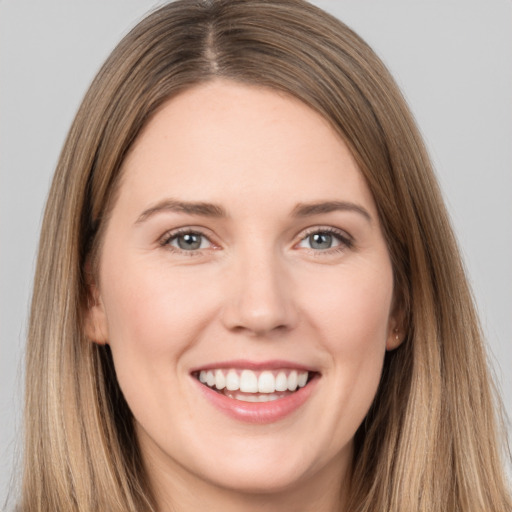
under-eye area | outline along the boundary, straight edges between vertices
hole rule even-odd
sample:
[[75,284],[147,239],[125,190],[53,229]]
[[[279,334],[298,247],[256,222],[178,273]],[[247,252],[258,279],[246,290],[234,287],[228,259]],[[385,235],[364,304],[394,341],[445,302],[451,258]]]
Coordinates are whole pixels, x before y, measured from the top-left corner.
[[247,369],[211,369],[193,372],[193,376],[204,385],[217,392],[233,399],[249,402],[266,402],[280,399],[288,396],[307,386],[313,379],[320,376],[319,372],[289,369],[254,371]]

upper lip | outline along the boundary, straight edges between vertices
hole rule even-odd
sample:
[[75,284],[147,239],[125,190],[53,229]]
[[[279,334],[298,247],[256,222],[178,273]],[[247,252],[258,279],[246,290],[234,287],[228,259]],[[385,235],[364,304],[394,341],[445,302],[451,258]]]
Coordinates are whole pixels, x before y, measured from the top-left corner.
[[229,360],[210,363],[193,368],[189,371],[192,373],[204,370],[221,369],[247,369],[255,371],[286,369],[314,372],[318,370],[310,366],[287,360],[276,360],[258,361],[240,360]]

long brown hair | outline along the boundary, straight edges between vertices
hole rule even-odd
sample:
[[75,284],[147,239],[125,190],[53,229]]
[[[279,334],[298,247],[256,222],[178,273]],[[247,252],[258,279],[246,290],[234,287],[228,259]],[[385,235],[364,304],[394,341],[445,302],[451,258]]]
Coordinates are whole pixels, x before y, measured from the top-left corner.
[[102,237],[120,180],[120,167],[135,138],[154,113],[169,99],[186,88],[218,77],[283,91],[296,97],[328,119],[352,151],[374,197],[393,263],[398,301],[407,335],[400,348],[386,355],[382,379],[374,404],[356,435],[349,509],[356,511],[510,511],[511,505],[504,480],[495,405],[479,324],[458,251],[429,158],[409,110],[388,71],[365,42],[341,22],[302,0],[179,0],[160,8],[135,27],[115,49],[93,82],[77,114],[60,157],[47,204],[40,241],[27,348],[24,470],[21,511],[149,511],[155,508],[135,438],[132,417],[117,384],[109,350],[85,339],[82,317],[87,306],[87,285],[101,249]]

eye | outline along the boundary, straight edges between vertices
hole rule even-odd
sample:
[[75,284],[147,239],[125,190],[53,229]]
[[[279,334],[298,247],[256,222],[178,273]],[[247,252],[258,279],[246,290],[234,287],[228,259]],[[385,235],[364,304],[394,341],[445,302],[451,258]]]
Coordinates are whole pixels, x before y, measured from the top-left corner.
[[339,244],[339,240],[336,239],[333,235],[329,233],[320,232],[308,236],[306,239],[307,242],[312,249],[323,250],[329,249]]
[[213,245],[208,238],[201,233],[193,231],[179,231],[167,234],[162,241],[161,245],[180,251],[191,252],[209,248]]
[[352,241],[350,237],[342,232],[331,228],[327,229],[317,229],[306,234],[299,243],[297,247],[309,249],[316,251],[327,251],[330,249],[341,249],[353,246],[352,245]]

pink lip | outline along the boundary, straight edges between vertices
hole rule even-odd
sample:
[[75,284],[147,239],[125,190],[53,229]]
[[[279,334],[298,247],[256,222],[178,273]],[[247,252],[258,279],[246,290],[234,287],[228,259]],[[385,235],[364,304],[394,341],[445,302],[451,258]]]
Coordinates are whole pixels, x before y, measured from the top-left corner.
[[[258,424],[266,424],[279,421],[290,415],[302,406],[312,394],[318,381],[318,377],[313,378],[306,386],[283,398],[268,402],[246,402],[229,398],[224,395],[213,390],[201,383],[194,376],[193,378],[205,398],[214,406],[222,412],[239,421]],[[284,368],[289,367],[289,365],[282,365],[278,368]],[[230,368],[233,368],[231,361],[230,363]],[[219,366],[214,366],[214,368],[219,368]],[[243,366],[245,369],[249,366]]]
[[283,360],[273,360],[257,362],[245,360],[231,360],[229,361],[222,361],[209,364],[194,368],[189,372],[192,373],[204,370],[205,371],[213,369],[247,369],[255,371],[283,369],[295,369],[301,371],[315,371],[315,369],[294,362]]

